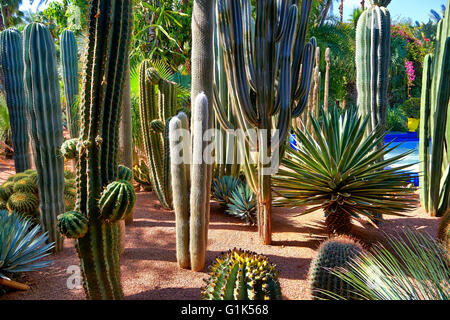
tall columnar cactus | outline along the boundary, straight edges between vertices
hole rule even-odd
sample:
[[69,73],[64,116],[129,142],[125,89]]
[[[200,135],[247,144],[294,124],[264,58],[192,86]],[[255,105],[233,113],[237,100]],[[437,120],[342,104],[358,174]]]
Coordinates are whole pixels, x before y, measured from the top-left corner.
[[17,29],[11,28],[0,33],[0,61],[4,76],[6,99],[9,115],[14,156],[15,168],[17,173],[25,171],[31,167],[31,156],[29,150],[29,140],[27,118],[27,110],[23,79],[24,68],[23,59],[23,41],[21,33]]
[[449,110],[450,106],[450,10],[446,10],[444,19],[440,20],[438,24],[436,45],[434,54],[430,54],[425,57],[422,88],[419,151],[420,155],[420,197],[422,206],[434,216],[442,216],[450,206],[450,167],[448,159],[450,152],[448,146],[450,139],[450,122],[448,118],[450,114]]
[[358,298],[354,288],[344,281],[330,272],[333,268],[343,268],[363,251],[362,247],[349,238],[343,237],[328,240],[322,244],[318,250],[317,256],[312,260],[309,272],[309,282],[311,294],[313,299],[329,299],[331,298],[330,294],[335,294],[344,297],[348,300],[354,300]]
[[208,184],[207,165],[204,161],[203,156],[207,143],[203,140],[203,136],[208,127],[209,116],[208,101],[204,93],[200,93],[195,100],[194,111],[192,115],[192,125],[190,134],[186,134],[189,127],[188,119],[185,113],[181,112],[170,120],[169,126],[171,161],[171,170],[173,193],[173,201],[176,218],[176,247],[178,264],[180,268],[190,268],[195,271],[201,271],[204,267],[207,242],[208,217],[204,203],[210,199],[207,192]]
[[38,182],[40,203],[40,219],[43,229],[49,233],[49,241],[55,241],[55,251],[63,250],[63,241],[56,228],[57,216],[65,211],[64,192],[64,160],[60,150],[63,140],[62,114],[56,58],[56,52],[51,33],[47,27],[39,23],[33,23],[26,26],[23,32],[24,39],[25,89],[30,118],[30,128],[36,169],[39,176]]
[[60,51],[62,68],[62,72],[66,105],[66,113],[67,123],[70,135],[73,138],[77,138],[79,134],[79,116],[76,108],[73,107],[79,92],[78,81],[78,66],[77,43],[74,33],[69,30],[65,30],[61,33],[60,40]]
[[330,59],[330,48],[326,48],[325,55],[326,71],[325,75],[324,94],[324,102],[323,104],[324,110],[326,113],[328,109],[329,99],[329,87]]
[[[118,180],[118,166],[119,126],[121,114],[121,106],[132,21],[131,16],[132,4],[131,0],[95,0],[90,3],[88,30],[89,34],[83,74],[81,97],[81,132],[78,146],[79,152],[77,162],[77,201],[75,211],[86,218],[77,218],[82,224],[87,219],[87,232],[82,228],[78,228],[76,234],[76,246],[79,257],[84,290],[88,299],[122,299],[123,295],[120,280],[120,265],[119,261],[120,241],[120,221],[126,218],[135,199],[134,190],[128,181]],[[69,220],[64,214],[60,219]],[[72,236],[74,230],[68,230]]]
[[153,189],[155,192],[162,206],[167,209],[172,209],[172,191],[170,183],[170,157],[168,135],[168,123],[171,117],[176,114],[177,92],[177,87],[175,83],[162,79],[158,73],[152,66],[151,61],[145,60],[140,67],[139,85],[140,89],[140,95],[139,108],[141,129],[143,138],[145,151]]
[[[290,131],[292,119],[298,117],[304,109],[308,98],[311,80],[315,46],[313,40],[307,44],[306,37],[308,24],[312,4],[312,0],[303,0],[299,11],[298,1],[257,0],[256,5],[256,21],[252,20],[252,9],[250,0],[237,1],[225,0],[217,0],[217,8],[221,43],[224,52],[227,80],[231,95],[236,101],[232,106],[234,114],[237,118],[237,127],[249,135],[249,139],[241,142],[240,148],[243,152],[245,160],[243,166],[250,188],[257,195],[258,209],[258,228],[260,237],[265,244],[271,244],[271,214],[272,210],[271,177],[276,165],[275,156],[279,154],[279,146],[283,145]],[[225,110],[220,107],[222,101],[216,109],[216,116],[221,119],[220,123],[227,129],[235,129],[226,118]],[[249,147],[258,152],[257,165],[251,163],[248,154]],[[275,132],[279,139],[270,139]]]
[[356,35],[356,57],[357,79],[357,89],[358,95],[357,104],[361,115],[364,116],[370,115],[371,119],[367,128],[367,134],[373,131],[376,127],[380,126],[385,128],[388,102],[389,69],[391,57],[391,18],[387,6],[392,0],[370,0],[370,6],[361,15],[358,21]]
[[442,242],[445,247],[450,253],[450,211],[447,211],[443,216],[439,226],[438,235],[439,238]]

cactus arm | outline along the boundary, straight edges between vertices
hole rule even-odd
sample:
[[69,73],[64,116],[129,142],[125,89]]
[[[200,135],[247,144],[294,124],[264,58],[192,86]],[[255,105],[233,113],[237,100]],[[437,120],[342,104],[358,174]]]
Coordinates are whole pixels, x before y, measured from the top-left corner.
[[329,82],[330,62],[330,48],[327,48],[325,52],[326,72],[325,76],[324,95],[324,110],[326,113],[328,109],[329,99]]
[[252,41],[253,37],[254,28],[254,24],[253,20],[251,16],[251,4],[249,0],[242,1],[243,9],[243,27],[244,43],[245,61],[246,73],[248,82],[251,89],[255,91],[255,67],[253,58],[254,56],[254,45]]

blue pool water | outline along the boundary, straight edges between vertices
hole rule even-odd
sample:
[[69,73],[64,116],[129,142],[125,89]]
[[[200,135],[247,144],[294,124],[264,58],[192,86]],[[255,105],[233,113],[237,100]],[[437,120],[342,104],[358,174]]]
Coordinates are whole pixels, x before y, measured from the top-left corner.
[[[408,170],[412,175],[411,181],[417,186],[419,185],[419,180],[418,176],[419,172],[419,139],[417,133],[413,132],[407,133],[399,133],[393,132],[385,136],[385,144],[392,142],[390,147],[398,146],[396,149],[389,153],[386,157],[388,159],[409,151],[413,149],[413,152],[403,159],[392,166],[397,167],[407,165],[411,165]],[[291,135],[290,140],[291,147],[295,149],[296,147],[296,143],[295,138]]]

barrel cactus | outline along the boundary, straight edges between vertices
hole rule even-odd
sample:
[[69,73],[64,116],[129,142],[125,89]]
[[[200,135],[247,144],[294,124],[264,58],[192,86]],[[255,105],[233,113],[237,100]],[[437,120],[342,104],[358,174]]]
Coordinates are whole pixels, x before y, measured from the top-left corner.
[[132,182],[133,174],[132,170],[129,168],[123,165],[119,165],[118,168],[119,172],[118,173],[118,179],[127,181],[131,183]]
[[101,219],[110,223],[114,223],[120,220],[124,220],[131,212],[134,206],[136,199],[135,192],[132,185],[128,181],[122,180],[111,182],[108,186],[107,186],[101,195],[99,202],[100,213],[100,219]]
[[210,268],[211,272],[206,282],[206,286],[202,289],[202,295],[204,300],[282,300],[280,284],[278,278],[279,274],[275,265],[271,264],[266,257],[253,252],[234,249],[218,257]]
[[[77,201],[75,210],[87,220],[87,232],[82,236],[76,232],[75,236],[80,236],[75,242],[79,258],[84,290],[88,299],[96,300],[105,299],[123,299],[123,293],[120,281],[120,222],[114,221],[125,216],[125,212],[118,212],[117,207],[111,207],[111,212],[101,211],[100,199],[108,194],[108,186],[118,181],[118,171],[119,128],[121,113],[121,106],[131,31],[132,2],[128,0],[121,1],[97,0],[90,3],[87,46],[80,97],[80,118],[81,126],[76,163],[77,169]],[[117,200],[122,209],[127,210],[120,199],[120,191]]]
[[55,242],[55,252],[63,249],[63,239],[57,230],[57,216],[65,211],[64,194],[64,161],[59,149],[63,141],[62,110],[61,106],[55,47],[51,33],[47,27],[39,23],[31,23],[25,27],[24,32],[25,90],[28,101],[27,104],[30,117],[30,126],[35,164],[39,177],[40,220],[44,231],[49,232],[49,241]]
[[319,247],[317,255],[311,263],[309,274],[309,282],[311,293],[313,299],[330,299],[332,294],[336,294],[349,300],[353,300],[358,298],[356,291],[347,283],[338,277],[330,273],[330,270],[334,268],[345,268],[346,264],[363,252],[363,247],[348,237],[340,236],[340,237],[332,239],[326,241]]
[[39,205],[39,201],[35,195],[31,193],[27,193],[19,192],[20,193],[15,193],[11,195],[12,196],[8,199],[7,206],[8,210],[16,212],[20,214],[30,215],[34,215]]
[[78,150],[78,144],[79,140],[78,138],[74,138],[72,139],[66,140],[61,147],[61,153],[64,158],[68,160],[72,160],[77,158]]
[[388,103],[389,70],[391,58],[391,18],[387,7],[391,0],[378,0],[376,1],[370,1],[371,5],[361,15],[358,21],[356,35],[356,53],[357,85],[358,99],[357,103],[360,114],[364,116],[370,115],[370,120],[367,129],[367,135],[379,126],[385,128]]
[[88,229],[88,219],[84,215],[79,212],[75,211],[70,211],[58,216],[58,227],[62,235],[68,238],[77,239],[83,237],[87,233]]
[[17,29],[11,28],[5,30],[0,33],[0,61],[4,78],[5,93],[7,108],[8,108],[12,142],[14,151],[14,160],[16,172],[21,172],[31,167],[31,155],[29,151],[29,142],[27,118],[27,104],[24,87],[23,76],[24,71],[23,54],[23,37]]
[[79,117],[75,103],[78,93],[78,65],[77,42],[74,33],[69,30],[64,30],[60,36],[60,50],[62,70],[62,77],[64,84],[64,89],[66,105],[66,113],[67,123],[70,135],[73,139],[79,136]]

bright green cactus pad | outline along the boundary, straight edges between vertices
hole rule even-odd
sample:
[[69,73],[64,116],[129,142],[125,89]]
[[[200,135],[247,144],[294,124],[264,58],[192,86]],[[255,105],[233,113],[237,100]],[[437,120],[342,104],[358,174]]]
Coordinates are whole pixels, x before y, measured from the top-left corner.
[[34,215],[39,205],[39,201],[35,195],[30,193],[14,193],[9,199],[7,203],[7,207],[9,211],[13,211],[19,213],[30,215]]
[[210,268],[211,271],[209,279],[205,280],[206,284],[202,291],[203,300],[281,300],[281,290],[278,278],[278,272],[273,264],[271,264],[266,257],[252,252],[233,249],[219,257],[216,260]]
[[133,173],[131,169],[123,165],[119,165],[118,168],[118,179],[120,180],[124,180],[130,182],[131,182],[133,177]]
[[99,202],[99,206],[101,214],[100,218],[105,221],[113,223],[126,218],[132,211],[136,200],[136,195],[133,186],[128,181],[122,180],[118,180],[120,181],[115,181],[109,184],[103,192],[100,198]]
[[70,211],[58,216],[58,227],[61,234],[68,238],[78,239],[83,237],[87,233],[88,229],[88,219],[82,214],[76,211]]

